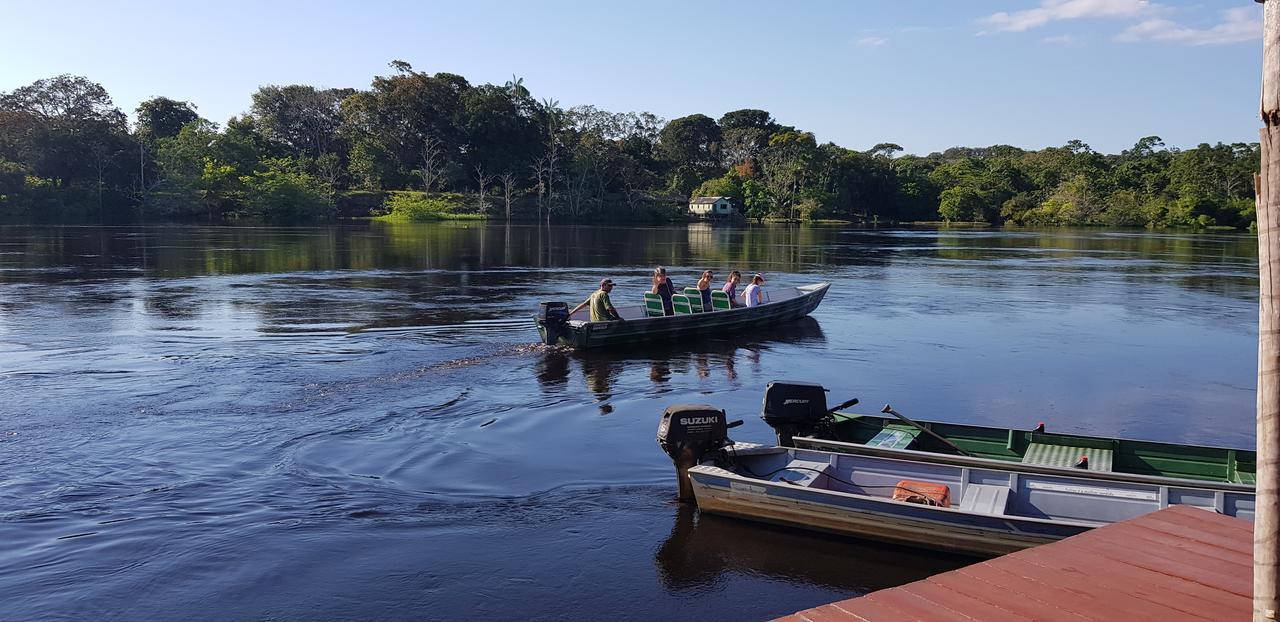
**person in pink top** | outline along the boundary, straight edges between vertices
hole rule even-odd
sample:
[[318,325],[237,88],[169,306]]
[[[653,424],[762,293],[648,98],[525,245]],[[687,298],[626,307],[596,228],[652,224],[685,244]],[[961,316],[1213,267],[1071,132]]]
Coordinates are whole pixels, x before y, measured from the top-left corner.
[[721,290],[728,295],[730,301],[731,307],[738,307],[743,306],[738,302],[737,295],[737,287],[741,280],[741,275],[739,271],[735,270],[730,272],[728,279]]

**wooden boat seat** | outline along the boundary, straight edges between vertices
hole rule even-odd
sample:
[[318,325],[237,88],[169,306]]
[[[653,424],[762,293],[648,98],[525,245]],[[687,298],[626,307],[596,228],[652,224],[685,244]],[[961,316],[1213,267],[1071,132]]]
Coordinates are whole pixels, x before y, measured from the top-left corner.
[[884,426],[882,430],[863,444],[867,446],[894,449],[906,449],[922,431],[916,427],[902,424],[890,424]]
[[644,303],[645,315],[648,317],[665,317],[665,310],[661,297],[657,294],[646,292],[644,295]]
[[803,487],[826,488],[826,478],[820,476],[833,474],[834,467],[828,462],[822,462],[799,460],[793,460],[787,464],[787,468],[776,473],[770,477],[770,481],[781,482]]
[[1009,486],[1002,486],[970,483],[966,486],[959,508],[964,511],[996,515],[1005,514],[1010,490]]
[[1113,458],[1113,450],[1109,449],[1076,447],[1065,445],[1038,443],[1029,443],[1021,463],[1060,467],[1073,467],[1081,456],[1088,456],[1088,470],[1112,472]]
[[727,293],[721,290],[714,290],[711,295],[712,299],[712,304],[713,310],[719,311],[722,310],[730,310],[732,306],[729,296]]

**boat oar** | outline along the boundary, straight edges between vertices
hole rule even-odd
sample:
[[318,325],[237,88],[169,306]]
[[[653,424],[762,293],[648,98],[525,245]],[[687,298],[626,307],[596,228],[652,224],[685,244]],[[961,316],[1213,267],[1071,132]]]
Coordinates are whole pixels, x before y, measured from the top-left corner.
[[965,456],[972,457],[969,453],[961,449],[953,443],[945,438],[939,435],[923,425],[897,412],[887,403],[881,412],[892,415],[902,421],[921,430],[952,449],[961,455]]

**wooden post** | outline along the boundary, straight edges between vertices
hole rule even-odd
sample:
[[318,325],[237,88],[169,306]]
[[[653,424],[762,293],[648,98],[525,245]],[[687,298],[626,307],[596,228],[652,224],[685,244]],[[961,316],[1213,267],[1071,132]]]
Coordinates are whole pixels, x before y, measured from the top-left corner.
[[1261,172],[1258,178],[1256,199],[1260,280],[1257,409],[1257,502],[1254,530],[1253,620],[1259,621],[1276,619],[1280,604],[1277,597],[1280,561],[1280,303],[1280,214],[1280,0],[1256,0],[1264,4],[1264,50],[1260,113],[1265,126],[1260,130]]

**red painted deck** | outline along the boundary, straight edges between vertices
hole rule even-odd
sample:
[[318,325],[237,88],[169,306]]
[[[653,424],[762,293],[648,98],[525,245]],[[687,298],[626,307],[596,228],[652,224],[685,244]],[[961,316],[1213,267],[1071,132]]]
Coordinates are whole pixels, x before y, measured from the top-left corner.
[[898,587],[799,612],[782,619],[788,622],[818,622],[928,620],[1161,620],[1250,619],[1252,612],[1252,523],[1194,508],[1175,506],[1137,518],[1103,527],[1054,543],[1021,551]]

